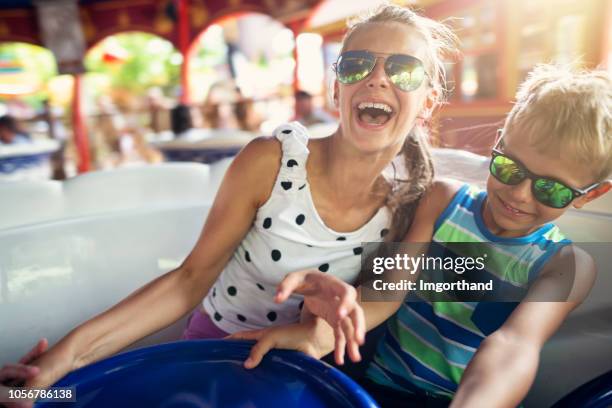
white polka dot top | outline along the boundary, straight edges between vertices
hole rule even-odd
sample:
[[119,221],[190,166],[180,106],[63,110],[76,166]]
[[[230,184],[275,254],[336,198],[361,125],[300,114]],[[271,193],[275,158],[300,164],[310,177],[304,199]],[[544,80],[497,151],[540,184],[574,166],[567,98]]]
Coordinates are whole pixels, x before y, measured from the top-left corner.
[[315,209],[308,182],[305,165],[309,154],[307,146],[308,136],[306,129],[296,122],[276,128],[274,135],[282,144],[282,163],[270,197],[258,210],[254,223],[203,302],[205,310],[220,329],[229,333],[297,322],[301,313],[302,296],[294,295],[281,305],[273,302],[277,284],[290,272],[312,268],[331,274],[351,284],[357,279],[361,262],[362,242],[380,241],[389,229],[390,213],[386,207],[382,207],[371,220],[354,232],[337,232],[326,226]]

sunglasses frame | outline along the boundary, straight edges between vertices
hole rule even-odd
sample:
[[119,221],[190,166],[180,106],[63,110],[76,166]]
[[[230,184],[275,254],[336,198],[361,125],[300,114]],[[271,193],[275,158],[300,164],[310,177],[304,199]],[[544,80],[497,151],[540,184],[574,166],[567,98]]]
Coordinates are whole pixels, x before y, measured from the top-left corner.
[[[497,133],[499,138],[498,141],[492,150],[492,157],[489,166],[489,172],[496,180],[505,185],[517,185],[521,183],[526,179],[530,179],[531,183],[531,191],[536,201],[551,208],[562,209],[570,205],[573,200],[588,193],[598,187],[602,183],[598,182],[593,184],[583,189],[571,187],[559,180],[551,177],[546,177],[538,175],[530,171],[522,162],[503,152],[499,148],[502,144],[503,129],[498,129]],[[555,207],[538,200],[535,191],[535,182],[537,179],[555,182],[560,184],[571,191],[573,195],[572,199],[567,204],[562,207]],[[492,169],[495,159],[500,156],[513,161],[525,176],[518,184],[509,184],[503,181],[493,173]]]
[[[349,50],[351,51],[346,51],[340,54],[337,59],[332,65],[332,69],[340,83],[347,84],[354,84],[362,81],[369,77],[375,69],[379,59],[383,59],[385,64],[389,57],[396,56],[407,57],[415,60],[423,67],[424,77],[423,79],[416,88],[408,90],[404,90],[392,81],[389,74],[386,69],[386,65],[384,68],[385,74],[394,87],[404,92],[411,92],[419,88],[425,80],[430,78],[427,72],[424,68],[423,62],[418,58],[407,54],[395,53],[383,53],[373,52],[366,50]],[[371,55],[374,59],[374,64],[366,76],[359,80],[351,83],[341,81],[338,75],[338,64],[343,55],[350,52],[362,52]]]

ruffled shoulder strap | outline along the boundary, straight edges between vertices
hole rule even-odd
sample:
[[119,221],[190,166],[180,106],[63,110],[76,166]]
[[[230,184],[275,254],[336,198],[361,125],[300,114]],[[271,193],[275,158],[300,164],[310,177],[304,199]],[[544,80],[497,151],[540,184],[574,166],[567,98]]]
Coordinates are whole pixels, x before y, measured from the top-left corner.
[[309,137],[308,132],[304,126],[297,122],[293,122],[279,126],[275,129],[273,135],[282,143],[282,153],[281,166],[278,175],[275,190],[290,192],[302,190],[305,187],[307,178],[306,168],[306,164],[309,153],[307,145]]

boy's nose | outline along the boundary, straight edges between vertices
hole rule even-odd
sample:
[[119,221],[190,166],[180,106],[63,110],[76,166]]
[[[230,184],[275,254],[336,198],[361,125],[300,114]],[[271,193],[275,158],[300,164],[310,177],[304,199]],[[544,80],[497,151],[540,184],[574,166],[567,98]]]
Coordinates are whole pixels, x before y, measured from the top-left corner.
[[366,83],[369,88],[389,88],[389,80],[384,69],[384,60],[378,58],[376,64],[373,70],[367,78],[367,83]]
[[531,200],[531,185],[532,181],[528,178],[527,178],[518,184],[510,187],[510,196],[514,201],[518,203],[522,203],[527,202]]

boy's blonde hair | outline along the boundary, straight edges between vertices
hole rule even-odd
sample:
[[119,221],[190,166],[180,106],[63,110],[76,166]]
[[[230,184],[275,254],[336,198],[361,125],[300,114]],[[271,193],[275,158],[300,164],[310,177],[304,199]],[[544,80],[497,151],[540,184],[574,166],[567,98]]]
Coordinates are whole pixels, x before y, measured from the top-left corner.
[[546,152],[553,148],[559,153],[570,152],[576,162],[588,166],[592,169],[597,182],[605,180],[612,172],[612,80],[606,71],[578,71],[567,66],[543,64],[533,69],[519,88],[515,105],[507,117],[504,127],[506,132],[520,132],[528,135],[533,145]]
[[[446,80],[444,62],[444,58],[458,53],[457,49],[458,39],[449,27],[444,24],[420,15],[408,8],[398,6],[389,3],[385,3],[370,12],[350,21],[343,42],[342,53],[346,48],[353,34],[359,30],[367,30],[374,23],[399,23],[413,28],[424,43],[424,59],[423,63],[428,74],[429,85],[434,91],[433,97],[435,106],[446,100]],[[392,194],[386,197],[387,205],[393,214],[389,233],[385,236],[385,241],[399,241],[403,239],[413,220],[419,200],[432,184],[434,175],[432,158],[428,146],[428,130],[424,124],[416,124],[411,134],[407,136],[400,153],[403,157],[403,162],[407,178],[398,178],[396,172]]]

